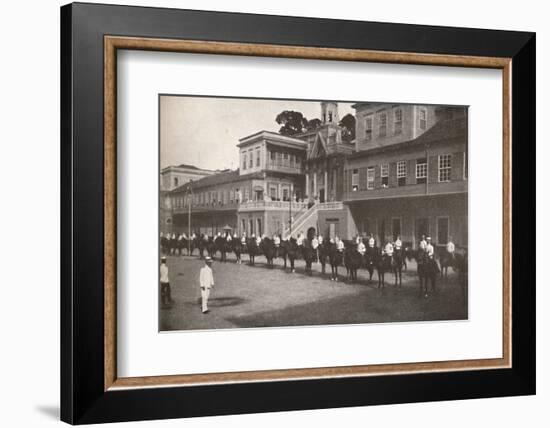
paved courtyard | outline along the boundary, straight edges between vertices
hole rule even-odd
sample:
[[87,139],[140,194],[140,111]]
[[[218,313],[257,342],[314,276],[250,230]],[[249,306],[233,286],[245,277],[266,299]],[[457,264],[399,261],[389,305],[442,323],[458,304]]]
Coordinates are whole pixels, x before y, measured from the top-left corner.
[[467,297],[462,295],[456,273],[449,269],[449,277],[438,281],[436,292],[427,297],[420,293],[415,263],[411,263],[403,274],[403,284],[401,288],[395,287],[393,274],[386,275],[387,283],[385,289],[378,289],[376,271],[370,283],[367,270],[359,270],[358,281],[351,283],[344,282],[346,271],[344,267],[339,267],[339,282],[330,281],[328,273],[322,277],[320,264],[314,263],[312,276],[305,275],[303,260],[296,261],[296,272],[282,271],[283,263],[280,258],[273,269],[266,268],[264,257],[258,257],[254,267],[248,265],[248,256],[243,254],[243,264],[237,266],[233,253],[225,264],[216,259],[212,265],[215,282],[209,301],[210,313],[202,314],[200,305],[199,270],[204,264],[198,257],[168,256],[173,305],[160,309],[160,330],[183,330],[339,324],[467,319]]

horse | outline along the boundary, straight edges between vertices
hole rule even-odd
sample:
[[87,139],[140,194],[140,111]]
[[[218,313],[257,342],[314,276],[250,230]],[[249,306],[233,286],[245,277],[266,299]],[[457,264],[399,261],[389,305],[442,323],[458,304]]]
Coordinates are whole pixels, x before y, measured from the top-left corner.
[[236,263],[238,264],[242,264],[241,255],[245,250],[245,244],[244,246],[240,239],[236,238],[235,238],[231,241],[231,245],[232,249],[236,256]]
[[227,253],[231,251],[230,244],[226,237],[220,236],[219,236],[214,239],[215,244],[215,248],[214,252],[215,252],[219,251],[221,255],[221,262],[226,262],[227,258],[226,257]]
[[330,243],[328,240],[324,240],[323,243],[319,244],[317,252],[318,252],[318,259],[321,265],[322,272],[323,276],[326,272],[326,263],[328,262],[329,256]]
[[273,260],[277,255],[277,249],[272,239],[267,237],[265,237],[260,243],[261,250],[266,258],[267,266],[272,269],[274,266]]
[[198,236],[193,237],[189,238],[188,243],[188,256],[192,256],[194,251],[194,249],[199,247],[199,240]]
[[[394,250],[392,264],[392,268],[394,272],[395,278],[395,285],[401,287],[402,285],[402,271],[405,257],[403,255],[402,250]],[[406,264],[405,262],[405,266],[406,268]]]
[[372,281],[373,274],[378,260],[379,253],[379,249],[376,247],[367,247],[364,257],[364,265],[367,270],[369,274],[369,281]]
[[459,283],[461,287],[462,291],[462,295],[465,300],[466,296],[468,276],[468,256],[466,251],[463,253],[455,253],[455,266],[458,271]]
[[207,235],[203,234],[202,233],[198,239],[198,246],[200,259],[203,259],[204,257],[204,252],[207,248],[209,238]]
[[178,253],[178,255],[182,255],[184,247],[185,248],[187,248],[187,239],[182,235],[181,235],[177,237],[176,246],[175,244],[175,249]]
[[357,271],[361,266],[363,262],[363,258],[357,249],[358,246],[357,243],[349,241],[345,241],[345,249],[343,255],[343,259],[347,272],[347,279],[353,281],[357,281]]
[[298,256],[298,251],[299,251],[296,239],[291,237],[288,240],[282,241],[279,251],[279,255],[284,258],[284,268],[286,271],[287,265],[287,256],[290,263],[291,273],[295,273],[295,261]]
[[247,247],[249,255],[249,265],[254,266],[255,264],[255,257],[259,255],[260,253],[260,249],[255,238],[252,237],[247,240]]
[[379,255],[376,260],[375,265],[378,275],[378,288],[385,288],[385,272],[392,272],[394,264],[393,257],[385,253]]
[[166,236],[162,235],[160,239],[160,243],[162,254],[168,254],[169,252],[169,240]]
[[343,258],[343,251],[338,250],[335,243],[329,243],[329,260],[331,267],[331,281],[338,281],[338,266],[342,264]]
[[441,254],[440,257],[441,273],[441,277],[443,277],[444,276],[447,280],[448,268],[452,267],[455,272],[457,270],[456,261],[456,256],[444,250]]
[[311,244],[311,240],[309,239],[304,239],[301,248],[302,255],[306,264],[305,269],[305,273],[309,275],[312,275],[312,264],[315,258],[315,251],[312,246]]
[[435,293],[436,289],[436,280],[439,269],[437,263],[433,257],[429,257],[426,252],[422,250],[418,250],[415,257],[417,262],[417,270],[419,278],[420,286],[420,294],[424,294],[425,297],[428,297],[428,282],[432,283],[431,284],[431,292]]

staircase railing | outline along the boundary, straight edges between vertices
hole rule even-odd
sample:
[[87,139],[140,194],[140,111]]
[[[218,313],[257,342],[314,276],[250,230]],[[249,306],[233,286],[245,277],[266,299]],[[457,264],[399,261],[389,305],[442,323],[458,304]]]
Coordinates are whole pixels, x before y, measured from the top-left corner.
[[[292,230],[295,231],[302,227],[305,222],[317,211],[317,204],[314,204],[308,209],[300,215],[294,220],[292,222]],[[290,234],[290,229],[288,226],[284,231],[283,235],[283,239],[287,239]]]

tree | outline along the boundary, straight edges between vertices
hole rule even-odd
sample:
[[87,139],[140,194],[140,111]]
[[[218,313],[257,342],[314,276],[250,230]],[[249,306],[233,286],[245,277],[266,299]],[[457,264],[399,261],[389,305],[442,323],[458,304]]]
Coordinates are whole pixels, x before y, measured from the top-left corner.
[[301,112],[285,110],[277,115],[276,119],[275,119],[278,124],[282,125],[279,131],[280,134],[290,136],[298,134],[302,132],[306,129],[308,122]]
[[355,129],[356,121],[353,115],[349,113],[343,117],[339,123],[339,126],[342,127],[342,137],[343,141],[350,142],[355,138]]
[[307,120],[306,129],[308,131],[309,131],[317,129],[321,124],[322,123],[320,119],[316,118],[313,119],[308,121]]

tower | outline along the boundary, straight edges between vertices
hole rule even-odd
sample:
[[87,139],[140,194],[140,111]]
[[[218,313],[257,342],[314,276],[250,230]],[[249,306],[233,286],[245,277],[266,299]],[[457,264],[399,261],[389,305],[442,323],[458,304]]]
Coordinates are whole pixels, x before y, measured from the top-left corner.
[[338,125],[339,121],[338,106],[337,102],[327,101],[321,101],[321,119],[323,125],[332,123]]

